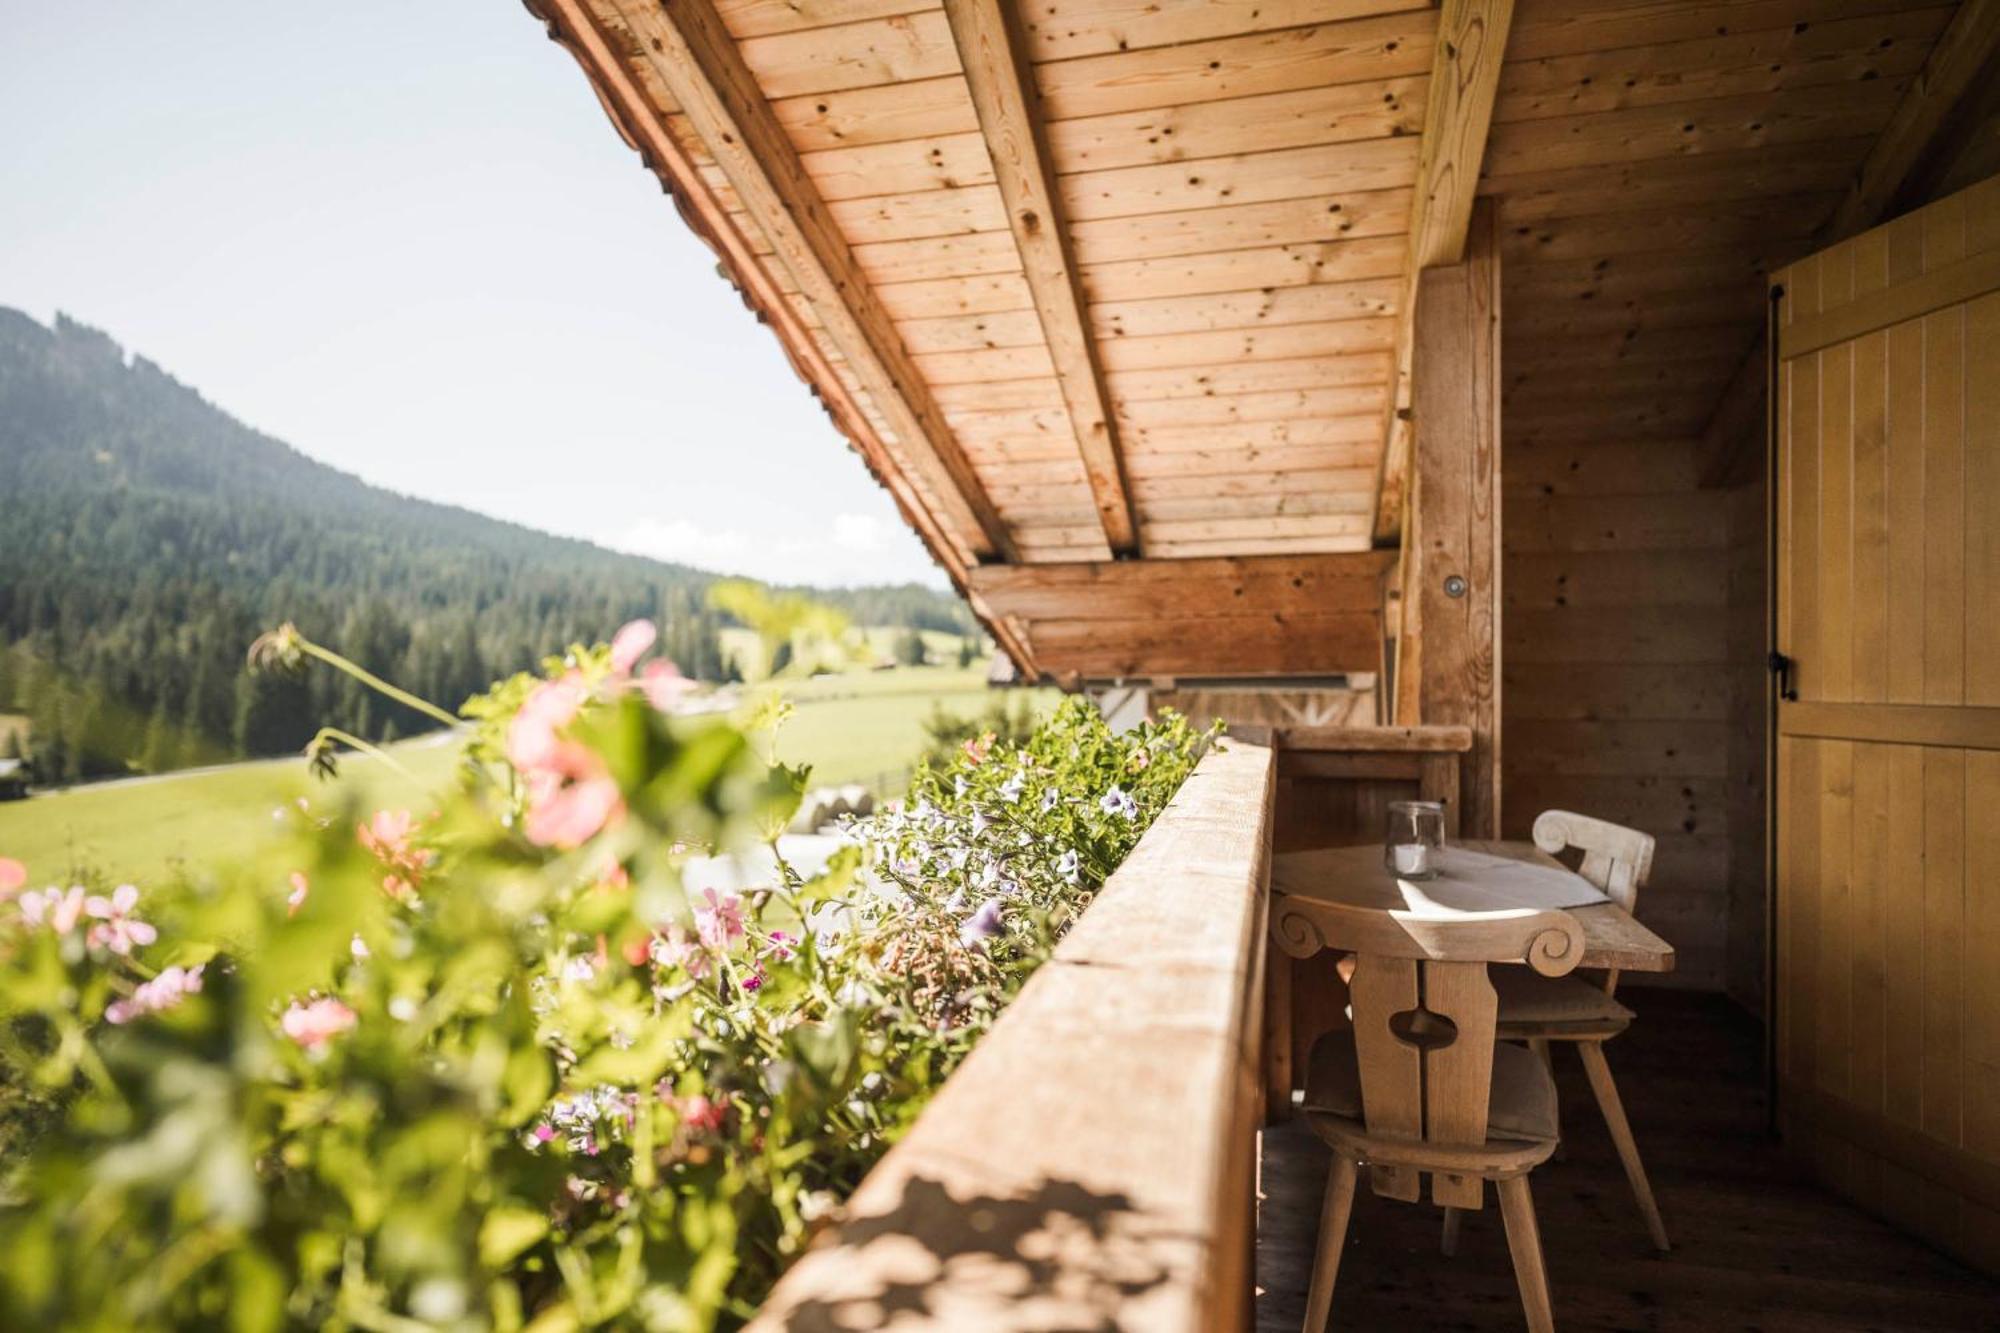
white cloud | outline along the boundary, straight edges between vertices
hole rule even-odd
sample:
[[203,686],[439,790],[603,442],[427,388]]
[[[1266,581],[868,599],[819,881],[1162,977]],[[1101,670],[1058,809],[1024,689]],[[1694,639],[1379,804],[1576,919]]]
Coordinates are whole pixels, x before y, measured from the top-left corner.
[[[690,516],[650,517],[637,520],[609,543],[614,549],[728,575],[741,575],[773,583],[830,586],[919,581],[943,587],[944,578],[912,533],[892,518],[858,512],[836,512],[808,526],[788,526],[782,519],[752,511],[729,514],[732,523],[711,527]],[[770,530],[758,530],[753,524],[764,518]]]
[[750,548],[749,537],[735,529],[707,530],[688,518],[641,520],[623,533],[614,544],[617,549],[670,562],[682,563],[717,572],[736,572]]
[[840,549],[858,552],[878,552],[886,547],[889,535],[886,523],[878,516],[853,513],[840,513],[834,516],[832,542]]

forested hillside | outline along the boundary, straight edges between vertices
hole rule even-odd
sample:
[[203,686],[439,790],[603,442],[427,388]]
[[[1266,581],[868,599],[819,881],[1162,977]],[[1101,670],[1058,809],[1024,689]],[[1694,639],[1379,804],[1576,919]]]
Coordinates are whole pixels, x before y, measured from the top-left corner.
[[[733,669],[718,647],[723,620],[705,601],[714,574],[616,553],[371,486],[245,426],[142,357],[130,359],[108,336],[60,316],[53,330],[16,311],[0,308],[0,709],[29,715],[37,770],[48,781],[296,750],[325,722],[377,739],[412,732],[420,720],[324,672],[296,681],[245,672],[244,649],[259,632],[285,619],[372,669],[448,706],[573,640],[596,638],[636,615],[660,622],[664,650],[689,674],[719,680]],[[972,632],[969,613],[950,595],[912,585],[816,593],[862,622]]]

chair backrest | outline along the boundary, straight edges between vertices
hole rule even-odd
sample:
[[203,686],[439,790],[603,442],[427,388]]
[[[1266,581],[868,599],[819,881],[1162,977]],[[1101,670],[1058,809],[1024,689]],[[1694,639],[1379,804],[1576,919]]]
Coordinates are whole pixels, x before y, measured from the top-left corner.
[[[1527,963],[1545,975],[1564,975],[1580,960],[1585,946],[1580,925],[1563,911],[1456,912],[1443,908],[1390,912],[1286,895],[1279,899],[1273,929],[1283,949],[1299,958],[1325,947],[1356,954],[1350,994],[1364,1121],[1370,1134],[1460,1148],[1485,1144],[1498,1002],[1486,970],[1488,962]],[[1376,1193],[1413,1201],[1419,1196],[1416,1173],[1402,1168],[1378,1168],[1370,1174]],[[1440,1204],[1479,1208],[1480,1181],[1433,1177],[1433,1199]]]
[[1656,842],[1651,835],[1600,819],[1561,810],[1547,810],[1536,819],[1531,833],[1538,849],[1553,856],[1573,847],[1584,854],[1578,872],[1627,912],[1635,910],[1637,897],[1649,878]]

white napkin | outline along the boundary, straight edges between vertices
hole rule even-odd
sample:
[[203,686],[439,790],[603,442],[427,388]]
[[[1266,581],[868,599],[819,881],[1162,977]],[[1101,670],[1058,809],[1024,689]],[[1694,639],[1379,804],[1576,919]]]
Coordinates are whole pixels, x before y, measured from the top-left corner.
[[1581,877],[1568,870],[1456,847],[1447,847],[1438,859],[1438,876],[1422,881],[1394,878],[1385,867],[1379,845],[1281,855],[1274,862],[1273,885],[1276,889],[1326,901],[1381,910],[1420,911],[1439,908],[1459,912],[1483,912],[1512,909],[1562,909],[1608,902],[1609,898]]

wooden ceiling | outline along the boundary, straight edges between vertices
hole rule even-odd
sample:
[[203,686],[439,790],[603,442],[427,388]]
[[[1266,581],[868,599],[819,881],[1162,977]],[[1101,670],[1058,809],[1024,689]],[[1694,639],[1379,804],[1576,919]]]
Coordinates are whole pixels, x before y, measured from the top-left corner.
[[[1449,0],[1444,10],[1391,0],[529,0],[585,69],[619,130],[644,156],[955,581],[1029,675],[1318,674],[1375,667],[1347,615],[1248,590],[1381,574],[1371,546],[1397,532],[1407,437],[1408,312],[1414,269],[1457,258],[1473,183],[1498,199],[1504,239],[1506,435],[1690,436],[1706,428],[1762,328],[1763,272],[1795,255],[1833,218],[1956,16],[1960,7],[1895,0]],[[1063,588],[1166,587],[1133,563],[1221,581],[1228,619],[1183,616],[1186,597],[1116,618],[1048,599]],[[1008,603],[1028,566],[1079,566],[1037,587],[1036,613]]]

